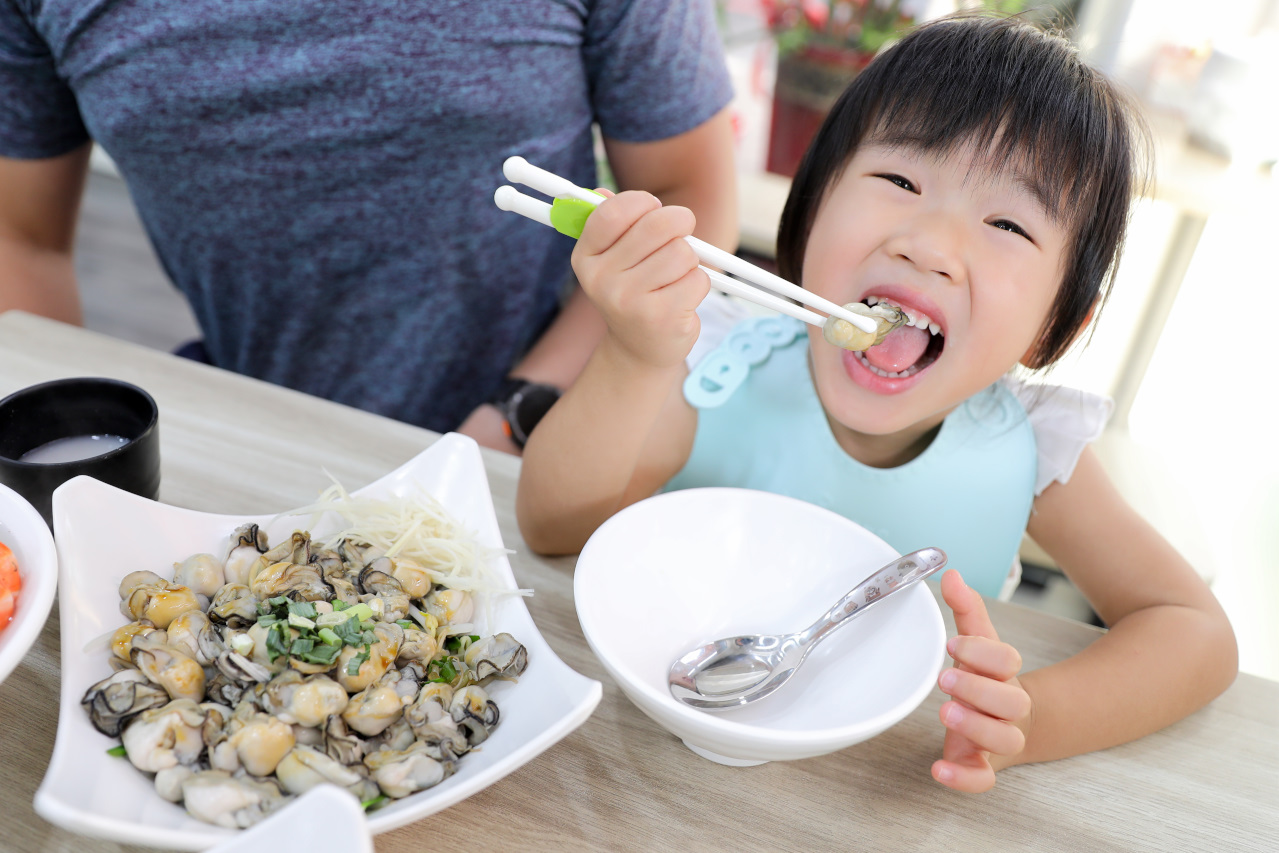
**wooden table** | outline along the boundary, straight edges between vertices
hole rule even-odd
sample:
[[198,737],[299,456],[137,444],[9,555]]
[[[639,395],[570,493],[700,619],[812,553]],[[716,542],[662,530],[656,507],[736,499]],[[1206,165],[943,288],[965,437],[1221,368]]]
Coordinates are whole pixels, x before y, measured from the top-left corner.
[[[485,461],[499,520],[518,583],[537,592],[527,603],[540,632],[568,665],[604,683],[603,701],[586,724],[524,767],[456,807],[376,838],[379,853],[449,850],[1047,850],[1091,851],[1274,850],[1279,829],[1279,683],[1244,675],[1210,707],[1137,743],[1053,763],[1006,770],[995,790],[982,796],[956,794],[934,783],[928,773],[944,737],[936,716],[944,696],[937,690],[906,720],[870,741],[826,757],[741,769],[720,766],[697,757],[633,706],[605,674],[583,639],[572,604],[572,558],[544,560],[530,553],[520,538],[512,511],[519,460],[486,450]],[[0,397],[36,382],[77,375],[104,375],[132,382],[149,390],[160,405],[163,478],[161,501],[192,508],[223,513],[270,513],[311,500],[327,483],[322,465],[351,489],[386,474],[436,440],[434,433],[14,311],[0,316]],[[59,679],[59,620],[57,607],[27,658],[0,687],[0,850],[89,852],[134,849],[69,833],[36,817],[31,803],[53,747]],[[1077,652],[1096,637],[1097,629],[1014,605],[990,602],[1000,634],[1020,649],[1029,668],[1048,664]]]

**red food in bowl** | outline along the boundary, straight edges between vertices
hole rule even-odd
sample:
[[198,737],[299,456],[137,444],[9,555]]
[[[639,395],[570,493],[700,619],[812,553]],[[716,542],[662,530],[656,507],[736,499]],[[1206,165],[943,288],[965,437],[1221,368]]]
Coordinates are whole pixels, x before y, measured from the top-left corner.
[[12,619],[21,585],[21,578],[18,571],[17,562],[11,551],[4,543],[0,542],[0,631],[8,626]]

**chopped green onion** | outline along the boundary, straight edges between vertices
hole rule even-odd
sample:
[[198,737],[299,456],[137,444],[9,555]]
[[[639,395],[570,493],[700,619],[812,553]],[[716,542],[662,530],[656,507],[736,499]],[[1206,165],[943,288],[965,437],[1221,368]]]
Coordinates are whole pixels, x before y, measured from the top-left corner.
[[444,650],[459,655],[480,638],[480,634],[454,634],[456,635],[444,640]]
[[[315,629],[316,623],[312,619],[290,612],[287,620],[289,625],[294,627],[306,629]],[[314,613],[314,608],[311,609]]]
[[362,621],[370,619],[373,615],[372,607],[362,602],[351,606],[350,610]]
[[229,644],[235,652],[244,656],[248,656],[254,648],[255,642],[247,633],[236,633],[230,637]]
[[277,623],[283,621],[278,617],[272,614],[268,613],[258,617],[258,624],[264,627],[268,628]]
[[352,658],[347,665],[347,674],[351,676],[358,675],[361,665],[369,659],[370,654],[370,650],[367,645],[364,650]]
[[358,621],[354,619],[349,619],[344,622],[338,624],[332,627],[333,632],[347,645],[357,645],[361,644],[363,637],[358,625]]
[[127,753],[125,747],[121,744],[106,750],[107,754],[116,757],[127,757]]
[[361,806],[365,811],[373,810],[380,807],[389,800],[385,794],[380,794],[369,800],[362,801]]
[[290,654],[296,656],[300,656],[310,652],[315,646],[315,642],[313,639],[300,637],[292,641],[290,648]]
[[330,646],[340,647],[344,644],[341,638],[329,628],[321,628],[318,632],[318,636],[323,643]]
[[291,641],[291,635],[286,623],[278,621],[267,630],[267,650],[269,661],[273,663],[278,657],[289,654],[289,645]]
[[454,635],[445,640],[444,644],[444,648],[453,654],[457,654],[463,651],[466,647],[480,639],[479,635]]
[[433,675],[428,674],[428,681],[435,682],[451,683],[457,676],[457,670],[455,669],[453,659],[449,658],[446,658],[432,663],[436,673]]
[[396,624],[406,630],[417,629],[418,626],[412,621],[405,619],[396,620]]
[[331,602],[333,609],[335,612],[347,610],[351,605],[343,600],[335,598]]
[[317,626],[322,628],[335,626],[353,619],[353,614],[346,612],[332,612],[334,613],[319,614],[315,621]]
[[289,601],[287,605],[290,616],[298,616],[309,620],[313,620],[317,617],[318,613],[313,603],[309,601]]
[[320,665],[331,666],[336,660],[341,651],[341,645],[326,645],[322,644],[301,653],[295,652],[295,656],[303,662]]

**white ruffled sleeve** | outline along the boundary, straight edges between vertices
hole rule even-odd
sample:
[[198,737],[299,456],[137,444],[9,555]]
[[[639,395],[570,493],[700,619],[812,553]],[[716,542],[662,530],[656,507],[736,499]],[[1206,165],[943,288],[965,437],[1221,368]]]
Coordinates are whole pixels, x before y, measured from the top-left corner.
[[710,352],[721,344],[737,324],[755,315],[748,303],[731,297],[719,291],[712,290],[697,308],[697,312],[701,326],[698,338],[686,359],[686,365],[691,370]]
[[1037,443],[1038,471],[1034,490],[1036,497],[1053,482],[1068,482],[1084,448],[1100,437],[1113,410],[1113,401],[1107,397],[1059,385],[1033,384],[1005,376],[1000,383],[1015,395],[1027,413]]

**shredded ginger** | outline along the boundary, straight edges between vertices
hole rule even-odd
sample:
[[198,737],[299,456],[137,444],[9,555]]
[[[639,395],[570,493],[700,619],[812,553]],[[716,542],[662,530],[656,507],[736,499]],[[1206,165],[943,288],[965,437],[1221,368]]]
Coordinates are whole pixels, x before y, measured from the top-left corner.
[[331,512],[342,518],[345,527],[321,539],[324,547],[333,549],[344,539],[368,544],[392,559],[400,556],[419,563],[437,585],[482,595],[489,610],[493,595],[532,595],[532,590],[512,589],[490,569],[489,562],[496,555],[510,552],[481,545],[472,532],[464,528],[433,496],[416,482],[414,494],[376,498],[350,495],[330,473],[333,484],[322,493],[314,504],[291,511],[287,515],[311,515],[309,526],[313,530],[323,514]]

